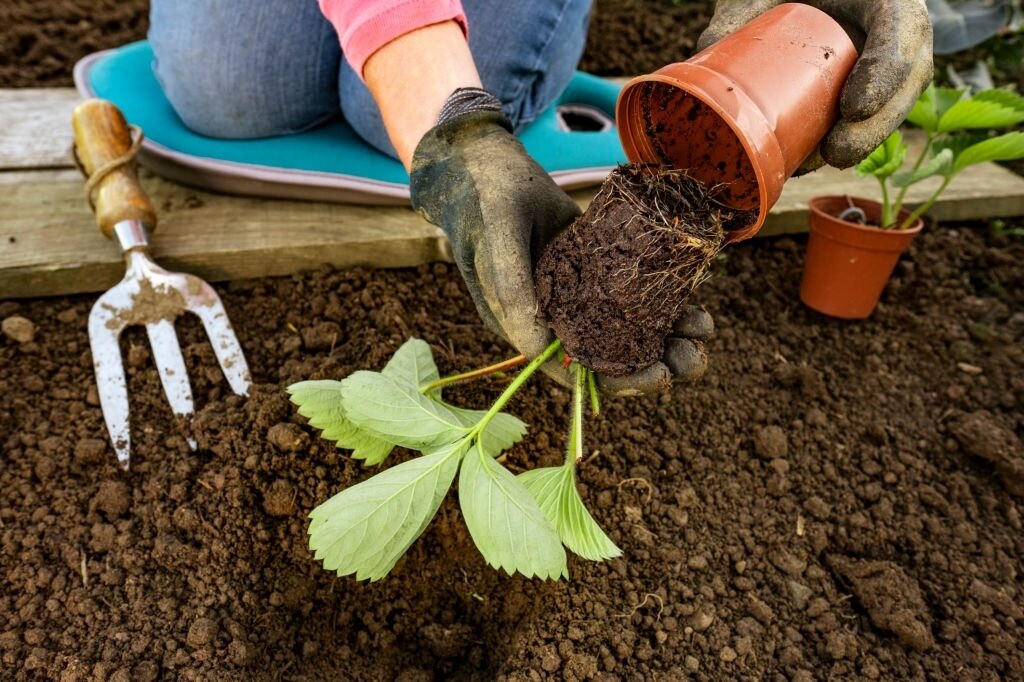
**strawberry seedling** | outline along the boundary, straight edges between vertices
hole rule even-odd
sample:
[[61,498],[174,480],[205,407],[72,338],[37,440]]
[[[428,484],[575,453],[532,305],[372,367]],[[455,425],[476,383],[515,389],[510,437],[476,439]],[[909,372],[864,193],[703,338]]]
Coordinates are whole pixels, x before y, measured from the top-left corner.
[[560,352],[558,340],[522,369],[488,410],[471,410],[452,405],[441,398],[444,385],[499,372],[521,363],[519,358],[473,372],[441,379],[427,343],[414,338],[405,343],[380,372],[358,371],[340,381],[327,380],[299,382],[287,389],[302,415],[327,438],[370,466],[383,463],[396,445],[420,452],[419,456],[385,470],[333,496],[310,513],[310,547],[326,569],[375,581],[385,576],[430,523],[458,473],[458,496],[463,516],[475,544],[490,566],[529,577],[552,579],[567,576],[567,559],[563,545],[584,558],[603,561],[622,553],[591,517],[576,489],[576,470],[582,455],[584,399],[589,392],[595,412],[598,400],[591,371],[573,362],[575,381],[565,464],[514,475],[496,459],[525,436],[527,425],[503,410],[511,397],[542,365]]

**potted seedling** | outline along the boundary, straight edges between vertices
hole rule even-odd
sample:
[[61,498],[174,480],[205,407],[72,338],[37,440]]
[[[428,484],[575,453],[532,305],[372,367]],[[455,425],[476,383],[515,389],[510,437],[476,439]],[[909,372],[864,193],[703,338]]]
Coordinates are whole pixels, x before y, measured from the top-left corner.
[[[973,164],[1024,158],[1024,132],[995,132],[1024,122],[1024,98],[1007,90],[989,89],[971,95],[966,91],[932,85],[918,99],[907,120],[925,131],[925,145],[909,167],[904,169],[908,150],[900,130],[893,133],[856,168],[859,176],[876,178],[881,188],[881,201],[847,196],[823,196],[810,200],[810,231],[800,296],[805,305],[830,316],[847,319],[862,319],[871,315],[900,256],[922,228],[922,218],[959,173]],[[912,209],[904,207],[908,187],[937,176],[939,180],[932,195]]]

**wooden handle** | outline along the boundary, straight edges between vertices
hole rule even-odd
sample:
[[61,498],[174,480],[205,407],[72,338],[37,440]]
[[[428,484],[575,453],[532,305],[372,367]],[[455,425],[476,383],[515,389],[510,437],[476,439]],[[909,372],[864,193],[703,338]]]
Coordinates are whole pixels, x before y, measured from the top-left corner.
[[[131,150],[132,142],[130,129],[120,110],[113,103],[100,99],[89,99],[78,105],[73,112],[72,117],[77,155],[89,178],[108,163],[125,155]],[[139,183],[134,160],[129,161],[107,173],[98,183],[92,194],[97,223],[103,234],[109,238],[113,238],[113,228],[116,223],[127,220],[141,221],[150,231],[155,230],[157,223],[156,213],[149,199]]]

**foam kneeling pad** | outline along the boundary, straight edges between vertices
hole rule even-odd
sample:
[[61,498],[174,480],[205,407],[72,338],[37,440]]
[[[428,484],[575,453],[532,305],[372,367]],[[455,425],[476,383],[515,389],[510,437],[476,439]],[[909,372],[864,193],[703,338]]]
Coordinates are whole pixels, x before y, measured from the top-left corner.
[[[408,204],[408,175],[400,163],[365,143],[341,117],[316,129],[292,135],[245,140],[209,138],[189,130],[176,114],[152,71],[153,53],[148,41],[142,41],[90,55],[76,63],[74,75],[77,89],[83,96],[105,98],[121,108],[129,122],[143,128],[146,138],[140,151],[140,161],[157,173],[182,184],[233,194],[370,204]],[[597,77],[578,72],[555,104],[528,126],[519,136],[530,153],[561,187],[571,189],[600,183],[615,166],[626,161],[614,124],[614,109],[620,86]]]

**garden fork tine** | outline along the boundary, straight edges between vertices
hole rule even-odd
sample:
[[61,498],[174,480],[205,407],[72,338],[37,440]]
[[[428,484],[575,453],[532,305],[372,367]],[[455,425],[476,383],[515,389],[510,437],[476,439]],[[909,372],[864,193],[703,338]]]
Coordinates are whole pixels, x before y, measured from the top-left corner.
[[[109,238],[117,238],[128,266],[123,280],[98,298],[89,316],[89,335],[101,407],[119,462],[127,469],[130,461],[130,431],[128,394],[118,337],[127,326],[145,325],[164,391],[175,414],[188,420],[194,413],[191,387],[173,322],[180,313],[191,312],[199,317],[212,343],[217,358],[234,393],[247,396],[251,380],[245,358],[220,299],[208,283],[192,275],[167,271],[153,262],[149,254],[148,232],[156,227],[156,214],[138,182],[132,158],[141,140],[141,132],[133,143],[130,130],[120,111],[110,102],[93,99],[78,105],[73,115],[76,156],[88,178],[87,192],[101,231]],[[188,444],[195,450],[196,443],[189,435]]]

